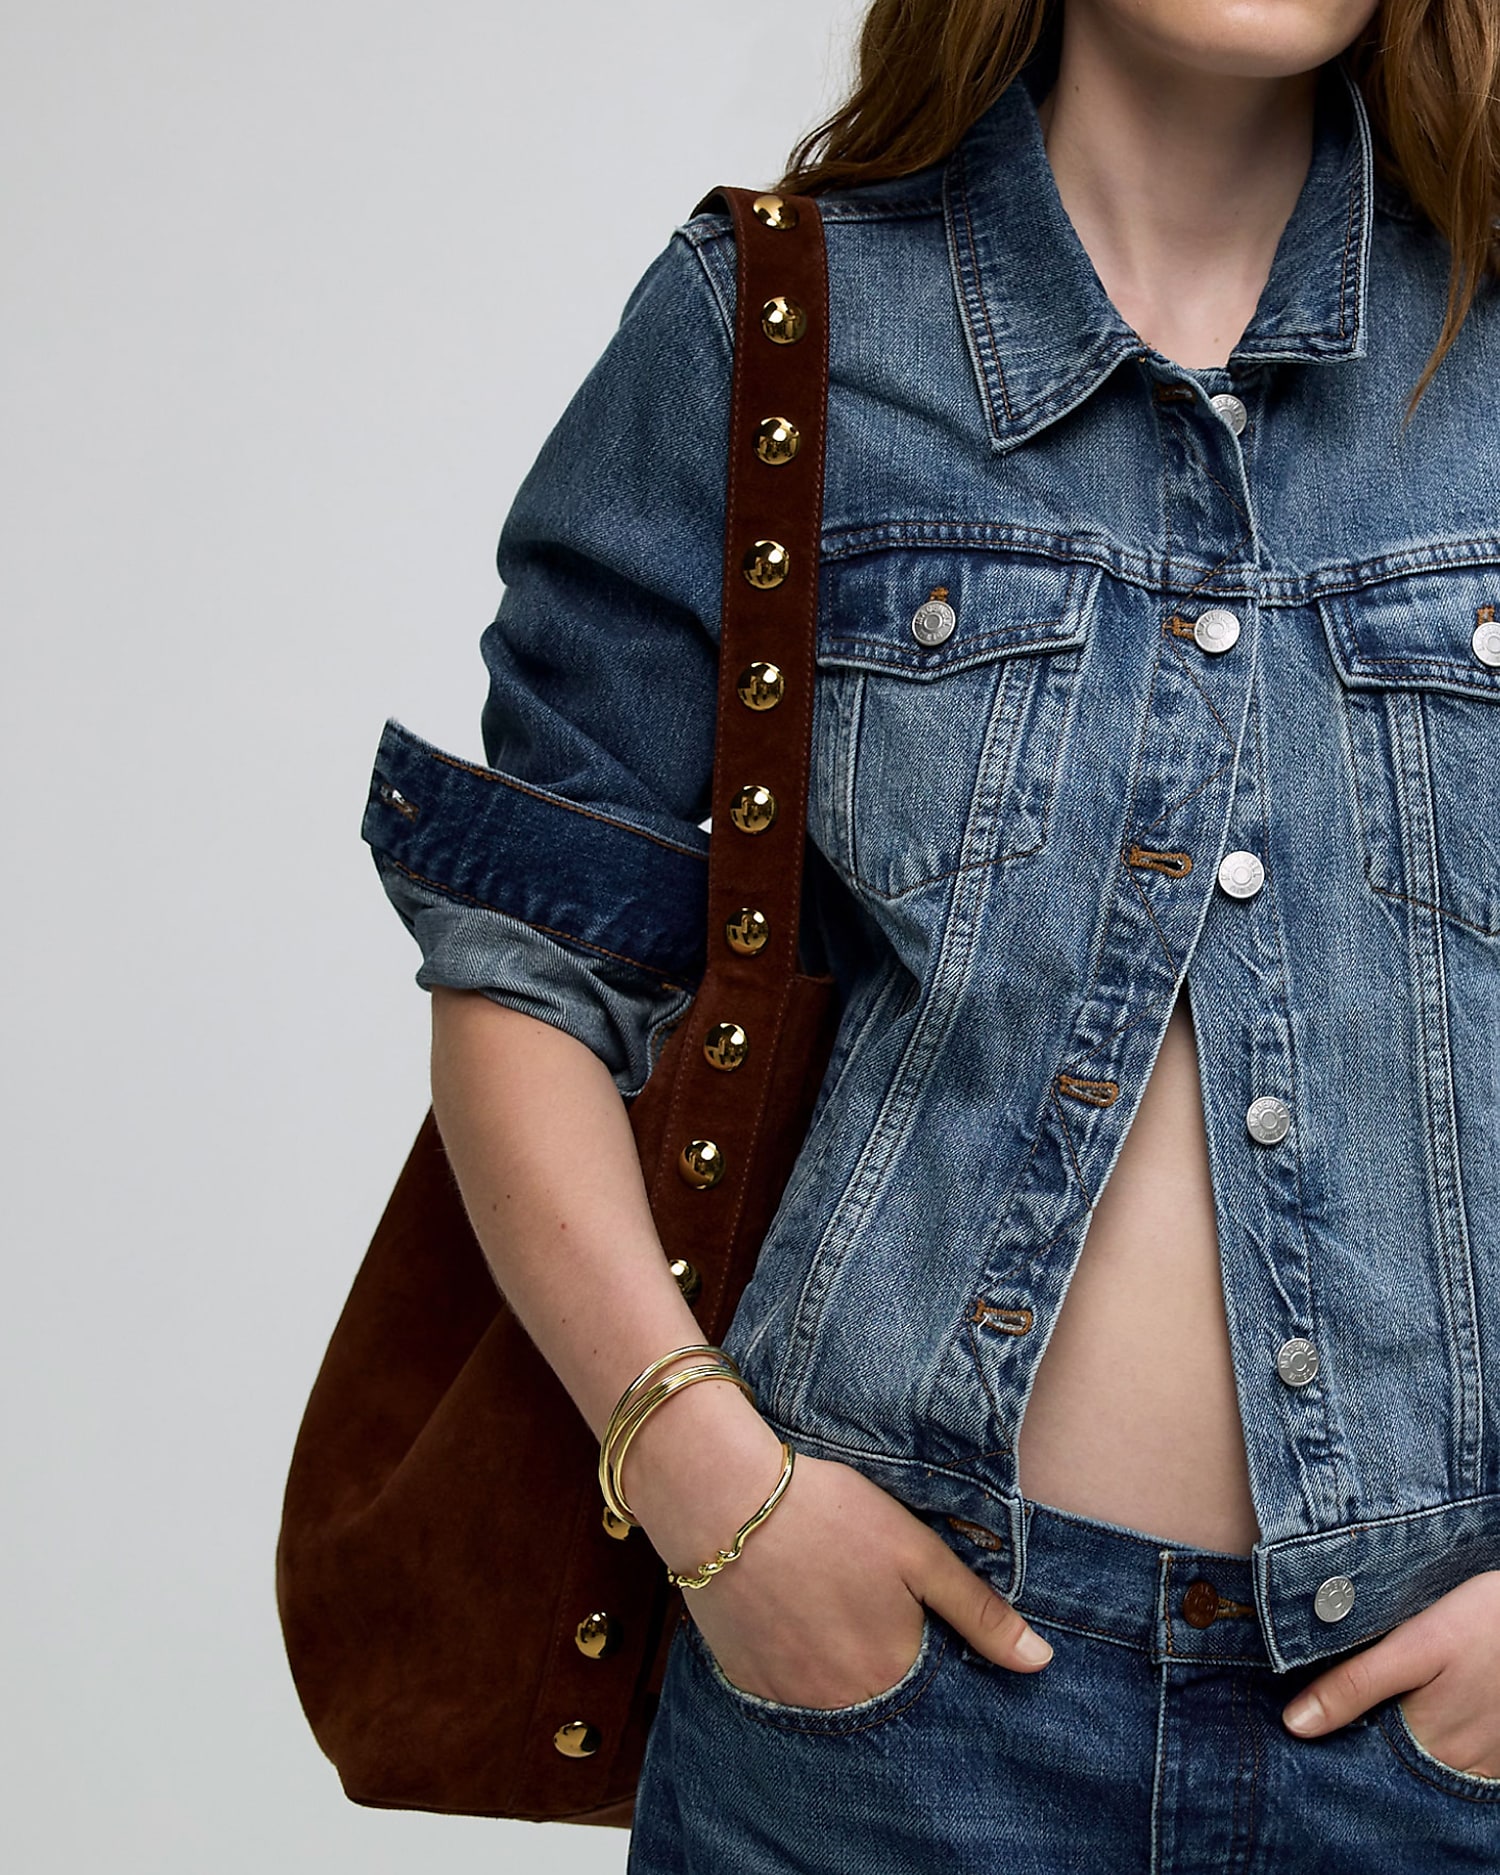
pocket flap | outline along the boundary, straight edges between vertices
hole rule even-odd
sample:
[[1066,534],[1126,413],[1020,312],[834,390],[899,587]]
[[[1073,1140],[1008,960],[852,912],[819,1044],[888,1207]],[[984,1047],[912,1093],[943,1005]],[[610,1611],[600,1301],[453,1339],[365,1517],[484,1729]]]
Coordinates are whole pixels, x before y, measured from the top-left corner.
[[1421,688],[1483,698],[1500,698],[1500,668],[1481,661],[1475,641],[1490,643],[1500,611],[1500,563],[1446,568],[1396,577],[1352,592],[1325,596],[1318,602],[1333,659],[1344,684],[1356,688]]
[[[825,560],[821,575],[818,662],[825,665],[931,679],[1010,655],[1079,647],[1084,642],[1089,608],[1085,602],[1093,568],[1008,552],[923,546],[919,548],[884,548],[845,560]],[[953,628],[939,644],[925,644],[914,635],[913,619],[935,597],[953,610]]]

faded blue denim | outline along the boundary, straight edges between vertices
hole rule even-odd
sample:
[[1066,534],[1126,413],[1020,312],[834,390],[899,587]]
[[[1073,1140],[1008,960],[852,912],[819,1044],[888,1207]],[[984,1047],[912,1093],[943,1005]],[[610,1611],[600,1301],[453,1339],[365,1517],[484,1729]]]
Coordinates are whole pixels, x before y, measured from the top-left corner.
[[[1444,1870],[1494,1870],[1500,1857],[1500,1782],[1452,1772],[1416,1742],[1396,1696],[1327,1737],[1299,1740],[1280,1724],[1281,1706],[1322,1667],[1273,1672],[1255,1615],[1253,1573],[1244,1559],[1154,1540],[1044,1505],[1026,1507],[1027,1580],[1017,1604],[1055,1651],[1040,1673],[1013,1674],[978,1655],[944,1619],[929,1612],[916,1661],[895,1687],[858,1705],[828,1711],[767,1702],[728,1682],[690,1619],[675,1634],[639,1792],[628,1866],[632,1875],[1159,1875],[1435,1875]],[[1011,1557],[948,1532],[967,1561],[999,1587],[1011,1576]],[[1186,1622],[1181,1609],[1190,1591],[1225,1610],[1205,1628]]]
[[[1500,1557],[1500,641],[1499,317],[1488,286],[1406,430],[1401,415],[1443,319],[1447,250],[1374,171],[1366,112],[1337,62],[1323,71],[1313,161],[1254,316],[1224,369],[1183,370],[1144,344],[1112,308],[1055,192],[1027,73],[932,170],[825,198],[834,327],[803,960],[837,974],[844,1018],[809,1135],[727,1339],[770,1422],[803,1451],[853,1463],[921,1514],[992,1530],[995,1587],[1025,1600],[1029,1522],[1014,1446],[1033,1378],[1179,992],[1190,990],[1235,1374],[1260,1535],[1244,1583],[1269,1670],[1283,1675],[1367,1643]],[[387,724],[364,827],[392,900],[423,947],[418,983],[470,986],[567,1029],[599,1053],[631,1099],[701,971],[735,250],[725,217],[706,213],[675,230],[518,494],[499,542],[504,598],[485,638],[484,764],[462,762]],[[1041,1700],[948,1660],[924,1712],[969,1695]],[[918,643],[912,615],[941,586],[958,622],[941,644]],[[1231,897],[1216,875],[1231,851],[1262,861],[1262,889]],[[1279,1142],[1252,1137],[1246,1110],[1267,1095],[1291,1113]],[[1278,1349],[1309,1340],[1320,1364],[1305,1385],[1278,1376]],[[1228,649],[1204,648],[1193,623],[1218,608],[1240,623]],[[1317,1613],[1317,1589],[1336,1576],[1354,1585],[1340,1619]],[[1210,400],[1232,391],[1248,412],[1240,434]],[[1282,1739],[1275,1750],[1333,1762],[1326,1745]],[[704,1662],[678,1657],[670,1686],[680,1691]]]

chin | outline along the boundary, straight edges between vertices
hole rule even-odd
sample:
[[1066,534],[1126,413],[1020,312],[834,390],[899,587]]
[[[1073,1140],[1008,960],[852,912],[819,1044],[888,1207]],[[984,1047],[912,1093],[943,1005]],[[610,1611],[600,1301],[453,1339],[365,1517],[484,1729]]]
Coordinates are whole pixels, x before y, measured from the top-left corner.
[[1080,0],[1084,5],[1157,56],[1213,76],[1252,78],[1286,77],[1316,69],[1343,50],[1359,33],[1376,11],[1376,0]]

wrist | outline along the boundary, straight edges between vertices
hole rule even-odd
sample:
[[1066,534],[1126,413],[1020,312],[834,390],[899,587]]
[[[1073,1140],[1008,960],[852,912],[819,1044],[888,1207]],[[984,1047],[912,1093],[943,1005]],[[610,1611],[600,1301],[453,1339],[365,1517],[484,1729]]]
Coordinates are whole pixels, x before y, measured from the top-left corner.
[[731,1383],[705,1383],[682,1389],[654,1411],[633,1439],[620,1474],[629,1508],[663,1558],[678,1570],[693,1570],[719,1547],[728,1545],[737,1530],[773,1489],[782,1465],[780,1438],[740,1389]]

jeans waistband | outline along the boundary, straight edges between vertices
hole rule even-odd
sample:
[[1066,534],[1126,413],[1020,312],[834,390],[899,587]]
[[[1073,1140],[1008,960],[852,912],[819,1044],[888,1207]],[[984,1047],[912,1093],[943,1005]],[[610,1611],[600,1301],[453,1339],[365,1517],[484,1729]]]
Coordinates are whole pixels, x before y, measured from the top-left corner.
[[1023,1500],[1026,1533],[1024,1575],[1013,1605],[1030,1620],[1054,1623],[1150,1653],[1153,1659],[1211,1664],[1230,1662],[1272,1667],[1255,1606],[1250,1558],[1156,1538],[1031,1500]]

